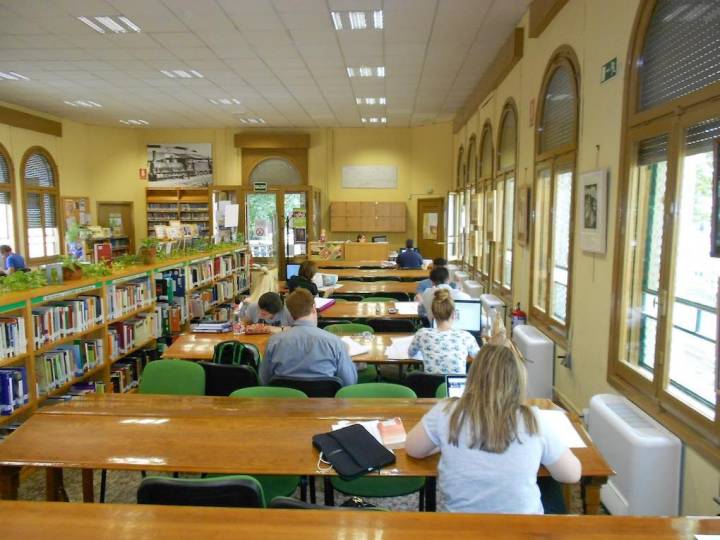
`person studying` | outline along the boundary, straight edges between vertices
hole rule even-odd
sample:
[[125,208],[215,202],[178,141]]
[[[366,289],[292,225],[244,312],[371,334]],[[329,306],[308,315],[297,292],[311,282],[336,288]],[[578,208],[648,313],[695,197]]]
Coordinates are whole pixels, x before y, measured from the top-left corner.
[[422,267],[423,261],[422,255],[414,247],[413,239],[406,239],[405,249],[402,249],[396,260],[398,267],[402,269],[418,269]]
[[453,320],[456,310],[449,290],[443,288],[435,290],[431,307],[436,324],[436,328],[422,328],[417,331],[410,345],[408,353],[411,358],[421,351],[425,373],[434,374],[450,374],[465,373],[468,357],[474,358],[480,350],[477,340],[468,331],[453,329]]
[[470,295],[457,289],[453,289],[449,284],[449,273],[446,267],[441,266],[433,268],[430,274],[430,280],[434,286],[424,290],[420,296],[422,306],[419,311],[423,315],[432,323],[434,317],[432,311],[432,307],[435,291],[442,289],[448,290],[452,300],[471,300]]
[[275,376],[302,377],[339,377],[345,385],[355,384],[357,380],[357,371],[341,339],[330,333],[317,327],[317,312],[312,294],[304,288],[299,288],[286,297],[286,306],[294,320],[292,327],[286,331],[271,336],[266,347],[265,357],[260,366],[260,384],[266,384]]
[[2,245],[0,248],[0,256],[2,256],[4,261],[3,270],[8,274],[18,271],[26,270],[26,266],[24,258],[19,254],[13,252],[11,246],[7,245]]
[[540,464],[544,465],[556,481],[567,483],[579,482],[581,475],[581,463],[549,425],[544,422],[537,408],[525,406],[526,372],[523,363],[509,348],[501,345],[485,345],[471,365],[463,397],[443,400],[436,404],[408,434],[405,449],[409,456],[422,459],[439,451],[441,455],[438,466],[439,478],[438,482],[444,503],[442,510],[454,512],[531,514],[544,513],[537,476]]
[[283,304],[282,298],[279,294],[272,292],[267,292],[260,296],[257,303],[251,303],[244,301],[240,308],[240,317],[246,324],[253,325],[248,329],[250,333],[274,333],[282,331],[282,327],[287,327],[293,325],[293,319],[288,310]]
[[[304,260],[300,266],[297,274],[291,277],[286,281],[289,292],[293,292],[299,288],[303,288],[309,291],[314,296],[318,296],[320,292],[317,285],[313,280],[318,271],[317,265],[314,261],[308,260]],[[324,290],[323,296],[328,297],[333,293],[333,288],[328,288]]]

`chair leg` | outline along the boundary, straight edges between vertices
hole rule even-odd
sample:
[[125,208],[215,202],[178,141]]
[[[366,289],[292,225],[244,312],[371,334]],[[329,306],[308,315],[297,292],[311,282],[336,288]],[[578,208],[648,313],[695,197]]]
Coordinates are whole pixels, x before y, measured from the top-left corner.
[[310,497],[310,501],[312,504],[316,504],[316,491],[315,476],[310,475],[312,476],[308,476],[309,487]]
[[104,503],[106,495],[107,477],[107,470],[102,468],[101,473],[100,491],[99,500],[100,503]]
[[301,476],[300,481],[300,497],[303,502],[307,502],[307,477],[305,476]]
[[422,512],[425,510],[425,491],[424,487],[420,489],[418,493],[419,497],[419,511]]
[[325,476],[323,479],[324,483],[324,498],[326,506],[334,506],[334,489],[331,482],[329,477]]

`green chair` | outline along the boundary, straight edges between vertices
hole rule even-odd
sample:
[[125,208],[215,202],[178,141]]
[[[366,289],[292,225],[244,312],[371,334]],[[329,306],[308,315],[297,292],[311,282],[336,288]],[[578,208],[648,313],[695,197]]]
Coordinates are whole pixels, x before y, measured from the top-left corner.
[[205,389],[205,373],[202,367],[195,362],[169,359],[170,360],[156,360],[151,362],[143,369],[138,390],[140,394],[200,395],[204,395]]
[[397,301],[393,298],[387,297],[373,296],[375,297],[371,296],[370,297],[366,297],[361,300],[361,302],[379,302],[384,303],[393,302]]
[[447,397],[447,383],[442,383],[437,389],[435,395],[436,399],[443,399]]
[[[331,502],[333,498],[332,494],[333,488],[347,495],[363,497],[393,497],[407,495],[419,491],[419,505],[421,512],[424,508],[424,497],[425,477],[402,477],[392,478],[364,476],[354,480],[347,481],[337,477],[325,478],[326,503]],[[412,390],[401,385],[385,383],[371,383],[346,386],[336,393],[336,398],[404,398],[415,399],[416,395]]]
[[[271,501],[276,497],[289,497],[294,493],[301,480],[300,476],[259,475],[254,476],[262,486],[266,501]],[[283,387],[256,386],[237,390],[230,394],[230,398],[291,398],[308,399],[307,395],[299,390]]]
[[[373,335],[374,331],[373,328],[368,325],[357,323],[336,323],[324,327],[325,330],[334,334],[335,335],[358,335],[367,332]],[[378,381],[378,372],[376,366],[372,365],[367,365],[367,367],[358,371],[358,383],[366,383]]]

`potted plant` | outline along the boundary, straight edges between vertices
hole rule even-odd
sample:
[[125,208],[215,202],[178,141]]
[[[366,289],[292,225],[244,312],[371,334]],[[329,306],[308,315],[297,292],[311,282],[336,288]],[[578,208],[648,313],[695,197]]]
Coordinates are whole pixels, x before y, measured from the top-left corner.
[[82,269],[78,263],[78,260],[71,256],[67,255],[61,257],[60,260],[62,264],[63,281],[69,281],[81,279],[83,275]]
[[157,249],[159,242],[157,238],[153,237],[146,237],[141,241],[141,245],[138,253],[140,257],[143,264],[148,265],[152,264],[155,262],[157,254]]

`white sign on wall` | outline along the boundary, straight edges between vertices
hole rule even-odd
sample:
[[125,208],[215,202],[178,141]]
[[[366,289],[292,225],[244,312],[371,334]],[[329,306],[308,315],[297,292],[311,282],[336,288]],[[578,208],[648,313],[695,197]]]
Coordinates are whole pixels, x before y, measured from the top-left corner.
[[372,165],[368,166],[343,166],[342,171],[342,188],[381,189],[397,189],[398,185],[397,174],[397,167],[385,165]]

